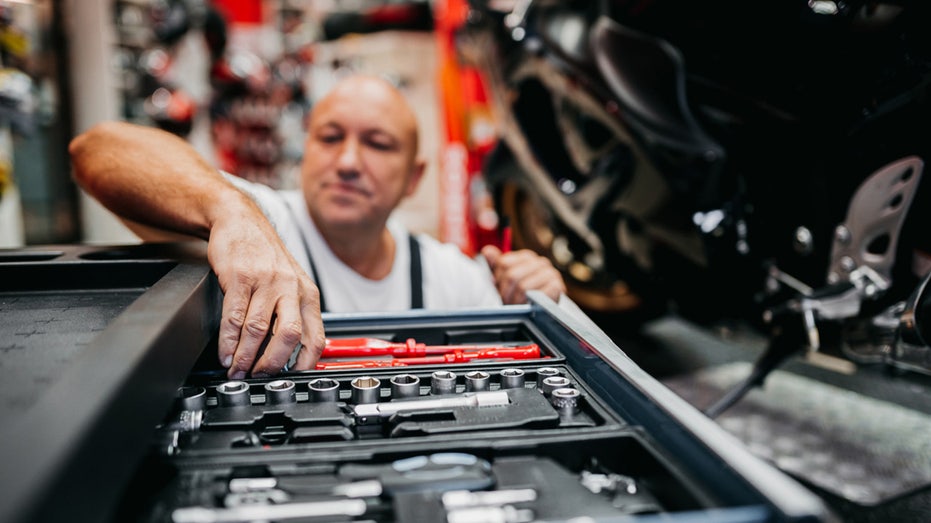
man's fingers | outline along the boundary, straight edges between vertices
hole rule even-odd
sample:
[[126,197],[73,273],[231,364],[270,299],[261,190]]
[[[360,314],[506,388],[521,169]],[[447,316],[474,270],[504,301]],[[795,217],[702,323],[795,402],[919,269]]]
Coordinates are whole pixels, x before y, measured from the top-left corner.
[[228,372],[229,379],[243,379],[251,369],[258,351],[269,332],[271,325],[273,308],[274,304],[263,293],[257,292],[252,295],[247,313],[240,334],[240,338],[234,354]]
[[312,370],[322,355],[326,340],[320,313],[319,298],[319,292],[315,286],[303,293],[303,302],[301,306],[302,326],[303,330],[302,345],[295,363],[295,370]]
[[538,270],[528,274],[518,282],[517,291],[512,297],[515,303],[526,303],[527,299],[526,294],[527,290],[539,290],[555,301],[558,297],[561,291],[559,290],[562,286],[562,281],[560,275],[554,270],[547,268],[543,270]]
[[526,249],[500,255],[494,273],[497,287],[503,303],[508,304],[526,303],[526,292],[530,290],[540,290],[555,300],[565,291],[562,277],[549,260]]
[[502,255],[499,271],[495,274],[500,276],[497,284],[504,304],[515,304],[525,302],[525,292],[528,288],[524,281],[529,276],[540,270],[542,258],[528,251],[519,251]]
[[276,308],[276,318],[272,329],[273,333],[264,352],[255,363],[252,374],[256,377],[266,375],[277,374],[287,364],[296,347],[300,344],[302,336],[302,321],[296,296],[290,295],[279,299]]
[[499,258],[502,254],[501,250],[496,247],[492,245],[487,245],[480,250],[482,255],[486,260],[490,268],[494,270],[497,264]]
[[244,285],[236,285],[226,290],[222,304],[221,320],[218,338],[218,355],[221,365],[225,368],[229,368],[232,364],[233,357],[240,340],[242,330],[249,307],[252,289]]

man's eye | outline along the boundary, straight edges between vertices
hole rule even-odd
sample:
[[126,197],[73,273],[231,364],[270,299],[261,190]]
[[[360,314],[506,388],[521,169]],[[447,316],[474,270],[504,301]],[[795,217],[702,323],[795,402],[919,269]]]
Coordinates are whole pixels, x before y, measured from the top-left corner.
[[333,143],[337,143],[342,140],[342,136],[337,134],[327,134],[323,135],[318,135],[318,140],[323,143],[331,144]]
[[366,142],[369,146],[377,150],[384,151],[388,151],[393,150],[395,146],[393,142],[386,140],[371,139]]

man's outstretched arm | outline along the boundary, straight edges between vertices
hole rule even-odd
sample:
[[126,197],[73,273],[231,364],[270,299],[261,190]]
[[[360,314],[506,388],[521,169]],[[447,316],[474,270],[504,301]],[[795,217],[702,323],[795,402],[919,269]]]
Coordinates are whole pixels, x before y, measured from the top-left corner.
[[[224,296],[219,337],[219,357],[231,378],[240,379],[251,371],[253,376],[273,374],[281,370],[299,342],[303,345],[297,361],[297,369],[313,368],[326,341],[320,317],[318,289],[287,250],[268,221],[253,201],[227,181],[182,139],[163,131],[121,122],[109,122],[97,125],[74,139],[69,146],[76,180],[82,188],[122,218],[157,228],[195,236],[208,241],[208,261],[216,274]],[[270,331],[272,336],[262,356],[256,361],[258,350]]]

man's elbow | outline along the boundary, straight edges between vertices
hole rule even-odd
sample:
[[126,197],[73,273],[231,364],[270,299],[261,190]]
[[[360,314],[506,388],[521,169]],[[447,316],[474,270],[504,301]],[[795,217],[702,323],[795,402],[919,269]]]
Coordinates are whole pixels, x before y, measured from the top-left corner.
[[72,139],[69,144],[68,150],[72,158],[79,157],[94,149],[96,143],[106,143],[109,137],[119,136],[120,130],[124,125],[122,122],[109,121],[95,124],[90,128]]
[[96,124],[86,131],[73,138],[68,145],[68,150],[73,168],[72,172],[76,182],[81,186],[85,188],[93,184],[93,179],[98,170],[94,168],[96,155],[100,153],[113,144],[115,139],[119,134],[122,126],[120,122],[104,122]]

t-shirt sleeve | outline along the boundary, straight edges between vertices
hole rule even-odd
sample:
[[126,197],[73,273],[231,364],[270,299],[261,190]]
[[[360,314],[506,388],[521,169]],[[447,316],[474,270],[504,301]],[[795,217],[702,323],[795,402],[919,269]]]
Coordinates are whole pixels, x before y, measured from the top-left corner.
[[226,172],[220,171],[224,178],[230,182],[238,189],[250,197],[257,205],[276,230],[281,234],[282,228],[291,221],[290,217],[283,203],[282,198],[279,192],[266,185],[249,181],[242,178]]

